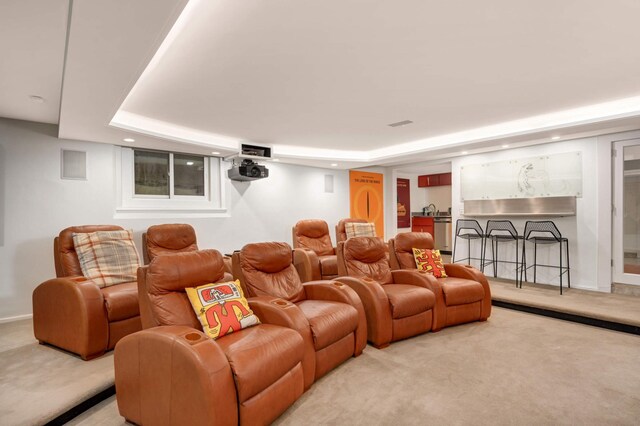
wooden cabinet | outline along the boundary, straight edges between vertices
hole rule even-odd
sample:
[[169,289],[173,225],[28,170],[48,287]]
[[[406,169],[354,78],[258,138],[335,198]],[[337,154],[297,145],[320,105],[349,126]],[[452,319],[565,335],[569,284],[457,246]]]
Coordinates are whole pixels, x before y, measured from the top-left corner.
[[434,217],[417,216],[413,216],[412,219],[412,232],[427,232],[434,236]]
[[451,173],[441,173],[443,174],[422,175],[418,177],[418,187],[431,187],[438,186],[451,185]]
[[448,185],[450,186],[452,181],[452,174],[450,173],[444,173],[439,175],[439,185],[443,186]]

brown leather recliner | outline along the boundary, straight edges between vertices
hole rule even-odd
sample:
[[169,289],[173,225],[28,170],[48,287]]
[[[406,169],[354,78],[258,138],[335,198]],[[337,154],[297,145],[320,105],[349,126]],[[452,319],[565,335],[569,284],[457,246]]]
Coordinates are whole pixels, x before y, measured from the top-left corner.
[[[444,327],[475,321],[485,321],[491,315],[491,294],[488,282],[483,273],[470,265],[454,264],[443,264],[448,278],[436,278],[431,274],[423,273],[432,283],[432,287],[436,296],[437,311],[441,314],[435,319],[434,332]],[[389,240],[390,261],[392,269],[417,270],[412,248],[434,249],[434,242],[431,234],[418,232],[399,233],[394,239]]]
[[57,278],[49,280],[39,285],[32,293],[34,336],[41,343],[46,343],[80,355],[85,361],[94,358],[113,348],[122,337],[141,329],[141,322],[139,312],[137,285],[134,281],[101,288],[83,276],[73,242],[73,233],[85,233],[104,231],[122,230],[120,226],[102,225],[67,227],[54,240],[54,259]]
[[[188,224],[163,224],[151,226],[147,230],[147,232],[142,234],[142,240],[144,260],[146,265],[157,256],[167,254],[173,254],[182,252],[197,251],[198,249],[196,234],[194,228]],[[225,268],[226,272],[231,273],[231,258],[224,256]]]
[[[345,285],[331,281],[316,281],[303,284],[292,262],[292,250],[288,244],[276,242],[246,244],[240,252],[233,253],[234,275],[239,278],[253,310],[268,322],[293,328],[301,334],[305,343],[305,356],[303,363],[306,390],[316,380],[352,356],[359,356],[366,345],[366,319],[364,309],[356,293]],[[273,304],[281,304],[287,309],[273,310]]]
[[329,280],[338,276],[337,265],[337,258],[335,253],[335,249],[332,244],[328,226],[325,221],[316,219],[309,219],[298,221],[292,230],[294,252],[293,253],[294,264],[300,275],[301,280],[304,282],[315,280]]
[[341,277],[335,279],[355,290],[364,305],[367,319],[368,339],[373,345],[379,348],[386,347],[391,342],[431,331],[434,318],[437,314],[436,298],[432,290],[430,281],[416,271],[397,270],[392,271],[388,263],[385,245],[378,237],[354,237],[338,244],[338,266]]
[[[222,256],[214,249],[156,257],[148,266],[140,268],[138,276],[149,300],[151,309],[142,315],[153,315],[152,319],[145,318],[145,323],[156,323],[160,325],[128,336],[119,342],[115,350],[115,381],[119,412],[126,420],[138,424],[210,424],[215,425],[268,424],[274,420],[301,396],[304,390],[302,362],[304,351],[303,339],[296,331],[275,325],[267,324],[259,314],[262,324],[231,333],[214,341],[205,335],[185,292],[185,288],[224,281],[225,274]],[[276,304],[271,304],[274,311],[287,309]]]
[[367,223],[367,220],[362,219],[348,218],[340,220],[336,226],[336,237],[337,243],[339,243],[347,240],[347,237],[345,227],[346,223],[353,223],[351,222],[360,223]]

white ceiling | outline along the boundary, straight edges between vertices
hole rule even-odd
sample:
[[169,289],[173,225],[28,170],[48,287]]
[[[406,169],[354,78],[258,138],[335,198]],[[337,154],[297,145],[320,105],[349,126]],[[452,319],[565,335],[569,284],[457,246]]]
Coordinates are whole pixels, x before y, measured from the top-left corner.
[[[46,123],[58,123],[66,37],[67,33],[68,0],[1,0],[0,5],[0,116]],[[40,96],[44,102],[34,102],[29,96]]]
[[[60,137],[118,143],[134,132],[135,145],[224,155],[235,151],[240,141],[269,144],[284,161],[321,165],[338,162],[340,167],[413,162],[459,155],[460,151],[496,149],[506,142],[515,145],[547,142],[553,134],[571,137],[640,128],[640,25],[640,2],[633,0],[514,1],[510,0],[447,2],[431,0],[371,1],[231,0],[136,0],[107,2],[73,2],[60,119]],[[15,42],[12,70],[0,65],[3,84],[38,50],[32,43]],[[29,116],[9,101],[1,100],[0,115],[48,122],[57,121]],[[63,24],[42,15],[42,27],[52,27],[66,29],[66,11]],[[393,129],[387,124],[408,119],[415,123]],[[31,93],[28,81],[20,81],[21,91]],[[22,10],[22,23],[28,26],[28,11]],[[12,27],[2,40],[20,32]],[[44,49],[61,62],[63,55]]]

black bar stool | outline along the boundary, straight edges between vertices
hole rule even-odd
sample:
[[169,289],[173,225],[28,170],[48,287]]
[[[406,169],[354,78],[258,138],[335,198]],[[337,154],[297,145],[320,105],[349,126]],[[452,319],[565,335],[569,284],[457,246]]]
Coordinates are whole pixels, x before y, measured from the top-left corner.
[[[560,273],[560,294],[562,295],[563,274],[567,272],[568,278],[568,288],[570,288],[569,242],[567,238],[563,237],[554,222],[550,221],[527,221],[525,225],[523,246],[522,253],[522,264],[520,276],[520,285],[522,285],[522,272],[524,272],[524,279],[527,280],[527,270],[532,267],[534,268],[534,284],[536,281],[536,277],[537,266],[553,268],[558,268]],[[537,264],[537,248],[538,244],[555,244],[559,243],[559,265],[551,265]],[[534,243],[534,264],[526,267],[526,259],[525,242],[530,241]],[[563,243],[566,248],[566,266],[563,267],[562,254]]]
[[[483,263],[483,267],[487,265],[491,264],[493,268],[494,277],[497,277],[497,264],[502,263],[515,264],[515,283],[517,288],[519,285],[519,270],[520,262],[518,261],[519,253],[519,241],[523,238],[518,233],[511,221],[507,220],[489,220],[486,225],[484,244],[484,249],[483,249],[485,261]],[[499,247],[500,243],[509,242],[515,242],[515,254],[514,261],[504,260],[499,260]],[[486,262],[487,254],[486,244],[489,239],[491,241],[492,257],[490,261]]]
[[[456,229],[454,243],[454,247],[452,255],[452,263],[455,263],[465,261],[478,260],[480,261],[480,269],[483,270],[484,266],[484,253],[483,249],[484,235],[482,228],[476,219],[458,219],[456,222]],[[460,259],[456,260],[455,257],[458,237],[467,240],[468,252],[467,258]],[[471,257],[471,240],[480,240],[480,250],[481,248],[480,258]]]

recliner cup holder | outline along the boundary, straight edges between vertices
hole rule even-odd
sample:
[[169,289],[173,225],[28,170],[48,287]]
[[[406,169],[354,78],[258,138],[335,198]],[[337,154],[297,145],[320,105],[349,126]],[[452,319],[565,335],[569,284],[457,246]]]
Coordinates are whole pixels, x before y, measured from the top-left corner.
[[197,333],[189,333],[184,336],[184,338],[187,340],[191,342],[195,342],[201,340],[203,336]]

